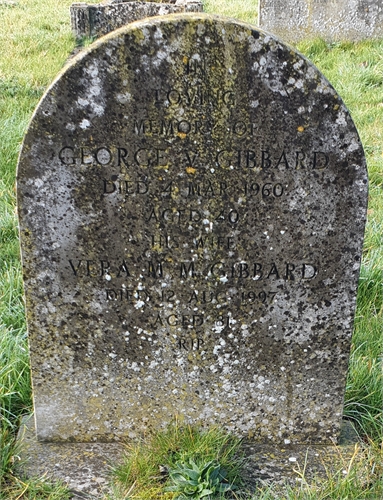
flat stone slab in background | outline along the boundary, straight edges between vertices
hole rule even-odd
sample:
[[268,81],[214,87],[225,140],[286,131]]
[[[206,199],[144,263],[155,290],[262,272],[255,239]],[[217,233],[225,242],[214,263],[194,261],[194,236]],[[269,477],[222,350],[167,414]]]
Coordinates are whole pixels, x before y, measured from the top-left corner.
[[73,3],[70,8],[72,32],[76,39],[80,39],[83,37],[92,37],[97,38],[134,21],[149,17],[186,12],[203,12],[203,5],[201,0],[176,0],[172,1],[166,0],[162,2],[152,2],[125,0],[112,0],[97,4]]
[[295,43],[307,39],[322,38],[328,42],[346,40],[353,41],[383,37],[383,4],[381,0],[259,0],[259,26],[291,43]]

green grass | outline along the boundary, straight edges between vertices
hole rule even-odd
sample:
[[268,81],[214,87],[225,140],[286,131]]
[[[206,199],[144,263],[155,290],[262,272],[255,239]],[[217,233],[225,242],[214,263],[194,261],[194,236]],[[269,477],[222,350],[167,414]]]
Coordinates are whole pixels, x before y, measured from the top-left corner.
[[[14,440],[21,416],[31,410],[31,395],[18,243],[14,185],[17,157],[28,121],[43,91],[59,71],[75,44],[70,32],[69,7],[73,0],[17,0],[12,4],[0,2],[0,115],[1,119],[0,136],[0,500],[39,499],[61,500],[69,497],[64,487],[37,480],[25,481],[16,475],[17,451]],[[383,41],[330,44],[317,40],[309,43],[301,43],[298,49],[314,62],[333,84],[348,107],[358,128],[366,153],[370,183],[368,217],[346,394],[345,415],[355,422],[362,438],[362,446],[351,462],[339,463],[338,472],[329,472],[326,480],[320,479],[306,483],[303,475],[300,487],[261,487],[252,499],[320,499],[383,499],[382,442],[383,415],[382,370],[383,288],[382,284],[383,254]],[[237,464],[232,455],[224,459],[220,451],[226,435],[219,434],[207,444],[207,436],[190,429],[173,428],[142,443],[130,446],[124,464],[114,470],[113,499],[132,498],[150,498],[148,491],[152,488],[156,498],[172,498],[172,493],[161,492],[162,483],[148,485],[158,474],[158,467],[165,461],[171,466],[176,458],[201,454],[224,461],[229,468]],[[205,9],[210,12],[229,16],[253,23],[257,20],[257,1],[238,1],[206,0]]]
[[189,426],[180,426],[176,423],[165,430],[157,433],[137,443],[131,443],[127,448],[126,455],[122,463],[113,470],[116,488],[125,494],[129,493],[129,498],[137,500],[157,500],[174,498],[174,494],[164,491],[165,487],[169,485],[169,480],[167,471],[172,469],[181,461],[187,461],[191,458],[198,463],[207,463],[216,459],[222,467],[228,471],[228,480],[230,484],[234,483],[238,478],[243,460],[238,451],[240,440],[231,436],[216,427],[204,432]]
[[203,3],[205,12],[222,15],[238,19],[253,24],[257,24],[258,14],[258,0],[243,0],[239,1],[215,0],[204,0]]
[[383,494],[382,467],[382,461],[383,457],[382,450],[378,450],[371,446],[365,452],[361,453],[359,449],[356,449],[354,455],[350,461],[342,463],[341,457],[339,463],[339,467],[336,472],[331,471],[327,471],[327,478],[318,477],[309,483],[306,483],[303,472],[301,475],[301,484],[297,487],[293,487],[288,485],[280,486],[274,486],[261,488],[257,494],[251,497],[251,500],[380,500]]
[[[299,50],[305,54],[326,76],[345,102],[358,128],[367,158],[371,193],[375,195],[374,188],[383,186],[383,130],[382,126],[383,112],[383,41],[368,41],[355,44],[349,43],[342,43],[326,44],[322,39],[309,43],[302,43],[298,45]],[[380,197],[379,204],[382,209],[381,197],[377,191],[376,195]]]

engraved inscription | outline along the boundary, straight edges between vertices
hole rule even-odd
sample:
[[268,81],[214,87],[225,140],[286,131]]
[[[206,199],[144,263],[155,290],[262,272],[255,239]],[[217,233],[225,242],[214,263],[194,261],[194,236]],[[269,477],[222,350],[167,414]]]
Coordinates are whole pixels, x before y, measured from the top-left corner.
[[[198,167],[196,160],[206,163],[207,158],[199,158],[197,153],[186,150],[180,155],[168,148],[146,147],[139,147],[132,149],[126,147],[106,146],[91,148],[87,146],[76,148],[69,146],[63,146],[58,153],[58,157],[63,165],[89,166],[93,165],[97,166],[156,167],[165,167],[181,162],[187,166]],[[330,156],[322,151],[281,151],[275,154],[266,149],[232,149],[219,149],[215,154],[211,167],[242,169],[279,170],[283,171],[294,170],[324,170],[329,166]],[[149,136],[153,133],[148,131]]]
[[103,259],[98,260],[88,259],[68,259],[69,269],[75,277],[83,277],[96,278],[107,276],[111,279],[118,278],[138,278],[137,273],[143,273],[147,277],[158,279],[164,277],[166,271],[173,277],[186,278],[194,278],[203,276],[216,278],[239,279],[250,279],[255,281],[266,280],[312,280],[318,275],[318,266],[310,263],[291,263],[285,262],[279,263],[273,262],[269,263],[251,262],[230,262],[218,261],[204,265],[191,261],[176,263],[157,261],[143,261],[138,270],[134,263],[130,264],[128,259],[115,260]]
[[176,105],[189,106],[202,106],[209,104],[218,107],[224,106],[231,107],[236,104],[235,97],[235,92],[231,89],[219,89],[215,91],[204,89],[201,84],[193,87],[188,87],[182,90],[173,88],[168,90],[162,89],[157,89],[154,94],[154,102],[163,106],[172,106]]
[[186,338],[178,338],[177,341],[178,347],[180,350],[193,351],[197,351],[202,349],[204,344],[205,343],[203,339],[197,338],[196,339],[192,338],[188,339]]
[[[210,91],[203,82],[210,70],[204,57],[184,58],[185,77],[196,78],[199,83],[157,88],[148,98],[155,108],[143,110],[139,118],[131,117],[128,127],[136,142],[130,143],[71,146],[65,144],[58,153],[59,161],[66,166],[95,168],[99,171],[100,191],[104,200],[117,200],[122,208],[131,199],[143,200],[142,220],[149,231],[146,235],[147,253],[135,259],[125,256],[116,259],[106,256],[99,259],[82,257],[68,259],[70,273],[78,279],[106,280],[105,301],[112,305],[127,305],[139,310],[155,305],[157,312],[146,317],[149,328],[166,327],[191,331],[192,337],[178,336],[175,344],[180,351],[199,351],[207,347],[205,339],[194,335],[195,330],[203,331],[206,320],[205,315],[198,312],[199,307],[217,307],[217,311],[210,313],[209,318],[214,318],[212,332],[219,334],[236,322],[230,311],[227,315],[219,313],[219,309],[229,311],[230,306],[267,309],[278,300],[278,288],[270,288],[270,284],[310,281],[317,277],[319,266],[309,261],[293,262],[242,259],[216,258],[214,252],[240,253],[252,244],[236,229],[245,227],[247,213],[241,200],[278,204],[291,195],[290,183],[273,179],[273,172],[315,173],[329,168],[331,155],[326,152],[282,149],[278,151],[266,145],[258,146],[259,126],[255,122],[232,116],[224,133],[234,141],[226,149],[221,146],[213,150],[189,147],[173,148],[171,140],[193,137],[199,142],[221,131],[220,121],[203,112],[191,118],[184,110],[206,108],[234,112],[238,96],[231,87]],[[188,175],[180,179],[143,174],[135,171],[149,168],[158,169],[184,168]],[[202,254],[213,253],[208,260],[180,258],[176,263],[170,258],[160,257],[170,251],[180,251],[184,248]],[[250,172],[252,176],[231,182],[230,172]],[[162,116],[158,110],[182,110],[181,115],[171,118]],[[201,203],[215,202],[226,199],[224,206],[209,205],[208,212]],[[120,219],[131,220],[130,208],[120,212]],[[214,234],[212,229],[222,231],[223,226],[229,228],[229,234]],[[176,289],[165,287],[165,280],[177,283]],[[219,283],[222,289],[212,289],[210,283]],[[217,178],[216,172],[225,172],[225,179]],[[258,173],[265,173],[267,177],[258,178]],[[158,283],[154,289],[149,283]],[[131,242],[138,238],[131,236]]]

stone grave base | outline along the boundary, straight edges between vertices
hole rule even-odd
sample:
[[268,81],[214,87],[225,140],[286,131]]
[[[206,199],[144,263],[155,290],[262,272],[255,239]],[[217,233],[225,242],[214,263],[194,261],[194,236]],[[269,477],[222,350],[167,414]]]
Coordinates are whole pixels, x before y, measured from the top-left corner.
[[351,422],[343,420],[339,445],[287,445],[283,447],[278,447],[274,445],[259,444],[244,442],[243,446],[248,462],[244,472],[247,487],[251,490],[261,482],[267,485],[272,483],[280,485],[288,483],[292,486],[299,484],[303,481],[310,482],[316,477],[325,479],[328,472],[333,472],[347,467],[356,450],[356,445],[359,440],[358,436]]
[[[18,438],[21,449],[22,472],[28,477],[45,477],[49,479],[62,481],[68,485],[73,494],[72,499],[101,499],[108,490],[110,465],[118,463],[122,458],[124,447],[123,443],[54,443],[38,442],[35,437],[34,420],[30,416],[23,419]],[[265,484],[275,483],[280,484],[287,482],[293,485],[301,482],[303,473],[306,481],[312,480],[315,476],[326,477],[326,470],[337,470],[343,461],[346,465],[355,452],[355,444],[358,438],[350,422],[343,422],[340,445],[336,446],[312,445],[287,445],[281,448],[271,445],[244,443],[244,448],[248,463],[245,470],[246,488],[254,489],[261,481]]]
[[33,417],[28,416],[23,419],[18,436],[21,452],[22,473],[27,477],[45,477],[49,479],[62,481],[68,485],[73,494],[72,499],[101,499],[103,493],[109,491],[107,487],[109,479],[110,465],[119,462],[122,456],[124,446],[120,443],[56,443],[38,442],[35,433],[35,425]]

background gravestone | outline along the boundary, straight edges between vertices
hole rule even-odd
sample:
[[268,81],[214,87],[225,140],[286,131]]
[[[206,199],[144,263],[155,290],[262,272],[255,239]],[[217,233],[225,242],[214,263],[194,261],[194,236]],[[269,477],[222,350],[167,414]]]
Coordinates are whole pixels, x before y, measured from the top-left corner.
[[367,176],[362,147],[349,114],[333,88],[307,60],[271,37],[242,22],[200,14],[167,16],[134,23],[98,41],[65,69],[46,93],[34,115],[23,144],[18,171],[18,203],[32,369],[37,438],[49,441],[113,441],[167,424],[177,415],[187,421],[203,425],[217,424],[262,443],[329,443],[339,435],[367,201]]
[[285,40],[294,43],[307,39],[322,38],[327,41],[333,41],[350,40],[354,41],[366,39],[383,37],[383,5],[381,0],[259,0],[259,26],[263,29],[268,30]]
[[70,7],[72,31],[75,38],[80,39],[84,37],[91,37],[96,38],[106,34],[131,22],[148,17],[184,12],[203,12],[203,6],[201,0],[165,0],[161,2],[126,0],[109,0],[98,4],[74,3]]

